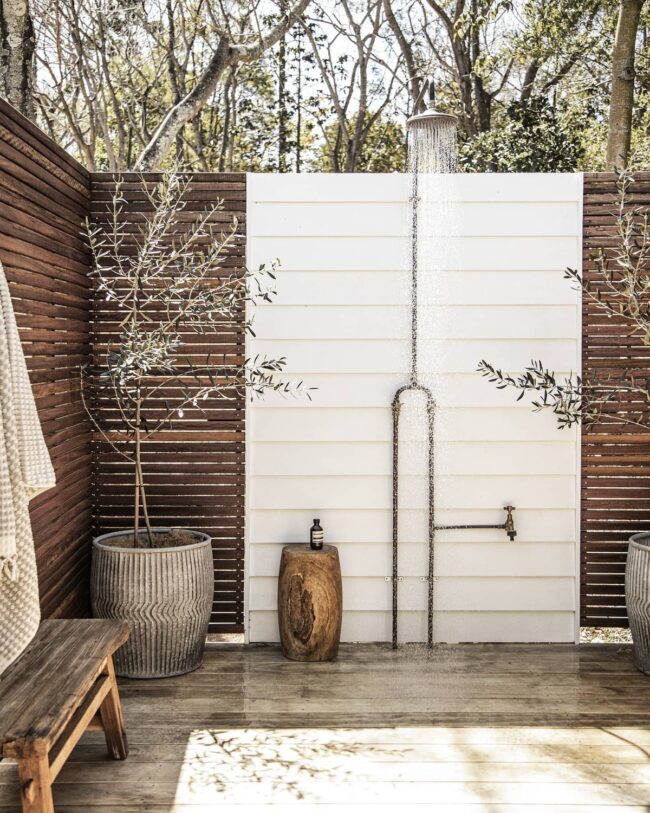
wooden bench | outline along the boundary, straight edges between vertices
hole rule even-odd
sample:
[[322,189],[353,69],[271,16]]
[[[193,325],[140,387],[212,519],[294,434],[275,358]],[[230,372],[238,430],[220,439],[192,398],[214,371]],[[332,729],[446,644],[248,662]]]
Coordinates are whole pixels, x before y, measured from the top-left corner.
[[94,619],[44,620],[34,639],[22,655],[0,678],[0,755],[17,760],[23,813],[53,813],[52,784],[82,734],[89,729],[103,729],[110,755],[115,759],[125,759],[128,752],[117,685],[111,655],[129,638],[126,622]]

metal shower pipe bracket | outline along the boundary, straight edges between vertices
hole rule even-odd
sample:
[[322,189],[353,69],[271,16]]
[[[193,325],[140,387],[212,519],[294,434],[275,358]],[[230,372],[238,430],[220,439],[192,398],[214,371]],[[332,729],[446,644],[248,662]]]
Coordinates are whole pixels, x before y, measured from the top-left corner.
[[417,114],[424,100],[424,96],[428,94],[428,103],[432,106],[435,102],[435,85],[432,77],[424,77],[418,96],[413,105],[413,115]]

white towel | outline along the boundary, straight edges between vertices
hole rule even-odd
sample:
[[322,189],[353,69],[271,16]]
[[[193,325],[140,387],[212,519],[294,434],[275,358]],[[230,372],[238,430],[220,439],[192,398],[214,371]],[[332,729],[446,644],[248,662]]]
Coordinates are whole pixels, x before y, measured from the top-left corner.
[[55,485],[55,476],[38,417],[5,274],[0,265],[0,672],[21,653],[36,632],[40,618],[34,549],[28,506],[29,500],[37,494]]

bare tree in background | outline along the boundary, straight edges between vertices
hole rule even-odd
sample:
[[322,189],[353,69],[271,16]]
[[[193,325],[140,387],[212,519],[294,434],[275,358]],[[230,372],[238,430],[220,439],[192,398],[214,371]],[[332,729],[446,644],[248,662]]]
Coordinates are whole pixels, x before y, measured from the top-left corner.
[[612,57],[612,73],[606,160],[609,169],[624,169],[627,163],[630,146],[634,97],[635,65],[636,42],[641,12],[645,0],[621,0]]
[[601,0],[586,0],[578,4],[570,0],[559,0],[549,3],[526,0],[514,5],[507,0],[383,0],[387,20],[403,57],[407,72],[409,93],[412,101],[417,98],[421,79],[427,73],[434,74],[441,85],[459,97],[455,107],[460,116],[463,133],[469,138],[492,129],[494,104],[515,100],[527,101],[534,94],[550,94],[592,51],[601,33],[594,23],[602,9]]
[[[408,89],[411,100],[415,105],[421,90],[422,72],[418,67],[418,57],[414,45],[413,30],[408,37],[402,29],[397,19],[393,6],[393,0],[383,0],[383,8],[386,19],[396,41],[398,48],[402,55],[407,74]],[[410,7],[416,4],[411,2]],[[409,13],[409,19],[413,20]]]
[[326,98],[335,116],[335,126],[329,127],[325,117],[319,122],[331,163],[331,170],[335,172],[353,172],[357,169],[364,145],[373,127],[394,97],[398,82],[398,72],[402,61],[400,56],[388,64],[383,40],[385,25],[382,0],[365,0],[359,4],[348,0],[339,0],[327,9],[318,7],[314,16],[301,22],[326,90]]
[[[39,59],[49,90],[40,107],[51,128],[65,126],[90,169],[94,166],[100,141],[110,169],[134,166],[143,170],[159,168],[172,150],[190,144],[201,167],[202,133],[198,131],[197,117],[218,97],[229,81],[231,94],[236,70],[260,59],[299,18],[311,0],[295,0],[280,17],[270,18],[262,13],[260,0],[252,4],[237,0],[198,0],[190,4],[181,0],[149,0],[131,5],[110,0],[33,0],[38,5]],[[195,129],[191,142],[183,141],[186,126]]]
[[[68,149],[73,148],[91,171],[103,166],[112,171],[130,168],[136,157],[150,139],[149,122],[153,115],[162,113],[158,89],[165,86],[171,37],[165,36],[165,7],[160,4],[155,15],[149,10],[149,19],[140,6],[121,6],[109,0],[33,0],[39,48],[37,54],[42,82],[38,99],[43,120],[51,135]],[[195,30],[189,25],[183,33],[187,42],[199,50]],[[180,53],[175,57],[177,80],[182,81],[178,64],[183,58]],[[153,18],[159,21],[155,26],[150,23]],[[165,47],[159,50],[162,39]]]
[[[509,80],[514,60],[510,59],[499,70],[492,61],[494,88],[488,89],[483,71],[478,68],[487,58],[488,42],[491,32],[489,27],[509,4],[501,0],[459,0],[452,3],[441,0],[425,0],[421,3],[408,4],[404,15],[412,28],[414,18],[418,17],[412,6],[418,6],[423,20],[420,48],[423,44],[429,52],[429,62],[451,74],[459,90],[463,128],[469,137],[490,129],[492,101],[501,91]],[[413,37],[401,30],[395,11],[396,0],[384,0],[385,7],[390,8],[388,18],[404,56],[408,70],[411,97],[415,99],[418,86],[418,78],[415,73],[417,61],[413,45]],[[441,28],[441,35],[430,29]]]
[[[606,117],[610,109],[610,166],[627,153],[632,118],[636,126],[635,153],[650,155],[650,132],[644,112],[650,98],[650,64],[638,36],[636,68],[633,57],[636,27],[645,31],[650,21],[642,0],[397,0],[333,0],[310,4],[305,0],[31,0],[36,35],[39,85],[36,97],[40,122],[59,143],[76,153],[89,168],[118,171],[134,167],[181,167],[185,170],[263,171],[288,169],[346,171],[392,171],[401,168],[404,117],[411,111],[425,75],[434,74],[440,107],[459,116],[464,168],[491,167],[500,133],[521,130],[530,170],[549,170],[547,157],[531,127],[542,130],[577,147],[566,151],[566,168],[605,169]],[[500,157],[502,171],[518,168],[509,147]],[[615,39],[612,13],[621,3],[621,19]],[[610,107],[611,58],[615,63]],[[528,116],[526,130],[515,117]],[[549,125],[539,114],[546,110]]]
[[252,62],[261,57],[264,52],[275,45],[287,31],[301,16],[311,0],[298,0],[270,30],[258,30],[250,42],[239,40],[228,21],[228,16],[224,18],[223,28],[219,33],[219,39],[212,56],[206,68],[197,78],[192,89],[169,110],[153,134],[136,162],[136,166],[142,170],[149,170],[158,166],[169,150],[182,127],[196,115],[209,100],[222,77],[239,62]]
[[35,42],[32,20],[28,0],[0,0],[0,53],[1,93],[13,106],[30,119],[35,120],[36,110],[34,99],[35,75],[35,62],[34,58]]

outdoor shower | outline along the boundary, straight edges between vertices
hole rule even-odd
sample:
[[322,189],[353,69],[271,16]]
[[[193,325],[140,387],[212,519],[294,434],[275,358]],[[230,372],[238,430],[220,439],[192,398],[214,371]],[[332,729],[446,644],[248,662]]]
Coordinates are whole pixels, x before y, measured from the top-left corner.
[[[408,169],[411,179],[410,207],[411,317],[410,335],[411,345],[409,382],[396,390],[392,403],[393,425],[393,499],[392,534],[393,556],[392,591],[392,646],[397,649],[398,629],[398,582],[403,579],[398,575],[399,511],[399,424],[403,393],[418,392],[426,400],[428,473],[428,575],[421,580],[428,582],[427,616],[427,640],[429,648],[433,646],[434,552],[435,532],[439,530],[466,529],[503,529],[512,541],[516,535],[512,513],[516,509],[511,505],[505,506],[506,518],[502,525],[463,524],[459,525],[436,525],[434,507],[434,427],[435,403],[432,392],[419,378],[418,363],[418,218],[420,203],[419,176],[424,173],[441,175],[455,172],[457,156],[457,120],[454,116],[435,110],[435,83],[431,79],[425,81],[414,107],[414,115],[407,120],[407,155]],[[428,94],[428,104],[424,112],[418,112],[426,94]]]

